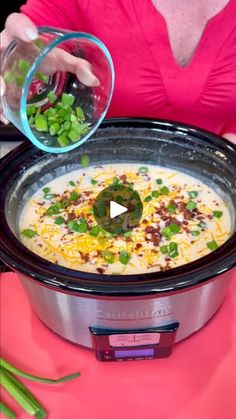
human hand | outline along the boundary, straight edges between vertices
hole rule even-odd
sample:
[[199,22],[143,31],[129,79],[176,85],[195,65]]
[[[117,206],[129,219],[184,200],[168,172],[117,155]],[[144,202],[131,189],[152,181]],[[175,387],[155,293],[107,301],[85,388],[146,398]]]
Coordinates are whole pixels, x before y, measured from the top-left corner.
[[[89,62],[85,60],[72,55],[60,48],[56,48],[50,52],[44,61],[42,67],[40,67],[40,71],[47,75],[53,74],[56,70],[63,71],[67,71],[75,74],[81,83],[91,87],[99,85],[99,81],[92,72]],[[2,54],[11,41],[15,38],[27,43],[35,41],[39,36],[37,28],[35,25],[26,15],[18,13],[13,13],[6,19],[5,28],[0,35],[1,54]],[[3,79],[0,75],[0,93],[2,97],[5,93],[5,84]],[[3,114],[0,107],[0,119],[5,124],[10,123]]]

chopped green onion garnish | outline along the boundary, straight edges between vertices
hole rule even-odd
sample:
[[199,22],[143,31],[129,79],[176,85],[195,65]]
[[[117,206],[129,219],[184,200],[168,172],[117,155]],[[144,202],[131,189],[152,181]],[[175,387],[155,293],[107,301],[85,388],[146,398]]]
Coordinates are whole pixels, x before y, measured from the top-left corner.
[[44,46],[44,45],[43,41],[39,38],[38,38],[34,41],[33,42],[38,48],[42,49]]
[[197,207],[197,203],[193,201],[189,201],[186,206],[186,209],[190,211],[192,211]]
[[30,118],[28,120],[29,125],[32,127],[34,124],[34,120],[35,122],[34,116],[30,116]]
[[119,258],[119,260],[122,264],[127,265],[129,262],[131,258],[131,255],[127,252],[124,250],[123,249],[120,253]]
[[87,221],[83,218],[80,218],[79,228],[79,232],[81,233],[85,233],[88,229]]
[[114,254],[110,251],[106,250],[107,251],[103,251],[102,254],[102,255],[106,262],[108,262],[110,264],[114,263],[115,258]]
[[214,240],[212,241],[207,243],[207,247],[211,250],[212,250],[212,251],[217,249],[218,247],[218,245],[216,241]]
[[48,126],[46,117],[41,114],[36,114],[35,119],[35,127],[37,131],[42,132],[47,132],[48,130]]
[[67,115],[68,116],[70,117],[72,110],[72,108],[68,105],[61,105],[64,106],[59,109],[61,110],[58,110],[58,116],[62,117],[62,118],[66,119]]
[[132,234],[132,232],[131,231],[128,231],[123,234],[125,236],[123,237],[130,238]]
[[165,238],[170,239],[172,235],[172,233],[169,226],[165,227],[164,227],[162,231],[162,234]]
[[4,74],[3,78],[6,83],[13,83],[15,80],[15,75],[9,71],[6,71]]
[[71,186],[75,186],[76,185],[74,181],[69,181],[69,185]]
[[61,98],[61,102],[65,105],[67,105],[72,106],[74,102],[74,98],[75,99],[73,95],[69,94],[63,93]]
[[164,245],[160,247],[160,250],[162,254],[167,254],[168,253],[168,249],[167,246]]
[[62,209],[63,207],[61,202],[56,202],[54,205],[54,207],[58,209]]
[[69,201],[66,199],[64,199],[61,203],[61,208],[64,209],[69,205]]
[[150,202],[152,200],[152,196],[150,195],[149,195],[145,197],[144,200],[146,202]]
[[56,101],[57,99],[57,98],[56,94],[52,91],[50,91],[47,95],[48,100],[52,103]]
[[25,77],[24,75],[16,74],[15,77],[15,81],[17,86],[19,87],[23,86],[25,78]]
[[46,212],[46,215],[51,216],[57,214],[59,214],[60,210],[58,206],[57,205],[53,205],[49,207]]
[[90,159],[88,155],[82,155],[81,158],[80,162],[81,166],[81,167],[85,168],[89,166],[90,160]]
[[27,115],[27,116],[31,116],[35,114],[37,110],[37,109],[35,105],[28,105],[26,109]]
[[75,232],[84,233],[86,232],[88,228],[86,220],[84,218],[80,218],[79,222],[79,224],[77,220],[73,220],[69,221],[68,226],[71,230]]
[[29,70],[31,66],[30,62],[27,61],[23,59],[19,59],[18,63],[18,67],[22,72],[27,73]]
[[191,235],[194,236],[199,236],[200,235],[200,231],[198,230],[194,230],[190,231]]
[[159,179],[156,179],[156,183],[160,185],[161,183],[162,185],[163,181],[161,178],[157,178]]
[[160,187],[160,191],[162,195],[168,195],[169,191],[170,192],[168,187],[164,186],[161,188]]
[[55,224],[60,225],[64,223],[65,221],[66,220],[62,217],[60,216],[56,218],[55,223]]
[[189,191],[188,194],[191,199],[193,199],[197,197],[198,196],[198,192],[196,191]]
[[99,182],[97,180],[93,179],[91,179],[91,184],[93,185],[95,185]]
[[169,227],[172,233],[177,234],[180,230],[180,226],[174,223],[172,224],[170,224]]
[[171,213],[175,213],[176,209],[175,205],[168,205],[167,208],[168,212]]
[[52,135],[53,137],[53,135],[57,134],[60,129],[61,126],[60,125],[58,122],[54,122],[50,127],[49,129],[50,135]]
[[53,194],[52,193],[49,193],[45,194],[43,198],[46,199],[52,199],[53,198]]
[[213,216],[217,218],[221,218],[223,214],[223,213],[224,212],[215,210],[214,212],[213,210]]
[[79,139],[79,135],[76,131],[72,129],[72,130],[69,131],[68,135],[69,139],[73,142],[75,142]]
[[29,229],[25,229],[20,233],[23,235],[28,238],[33,238],[37,233],[36,231],[28,228]]
[[163,228],[162,233],[162,235],[168,239],[170,239],[171,238],[173,234],[177,234],[180,230],[180,226],[176,225],[178,224],[173,223],[168,226]]
[[197,226],[201,228],[206,228],[206,223],[202,221],[198,223]]
[[50,188],[48,187],[44,187],[42,190],[44,194],[46,194],[50,192]]
[[75,192],[71,192],[70,195],[70,200],[72,201],[76,201],[77,200],[79,196],[78,192],[74,191]]
[[121,183],[120,179],[118,177],[114,177],[112,181],[113,186],[114,185],[117,185]]
[[159,195],[159,191],[155,190],[153,191],[152,191],[151,195],[153,196],[151,197],[157,198]]
[[75,232],[79,232],[79,225],[77,220],[72,220],[68,222],[68,226],[71,230]]
[[98,236],[99,232],[100,234],[101,228],[98,226],[93,226],[89,232],[89,234],[92,236],[96,236],[94,237]]
[[35,76],[38,80],[42,81],[46,84],[47,84],[49,80],[49,76],[45,75],[40,72],[36,72],[35,75]]
[[148,172],[148,168],[144,166],[140,167],[138,171],[140,171],[138,172],[144,174]]
[[78,119],[78,120],[83,121],[85,120],[85,116],[83,111],[82,108],[78,107],[76,107],[76,115]]
[[172,258],[174,258],[178,256],[178,247],[177,243],[173,242],[172,241],[169,245],[169,256]]
[[57,138],[57,141],[61,147],[65,147],[69,145],[69,143],[70,143],[68,138],[64,135],[63,134],[61,135]]

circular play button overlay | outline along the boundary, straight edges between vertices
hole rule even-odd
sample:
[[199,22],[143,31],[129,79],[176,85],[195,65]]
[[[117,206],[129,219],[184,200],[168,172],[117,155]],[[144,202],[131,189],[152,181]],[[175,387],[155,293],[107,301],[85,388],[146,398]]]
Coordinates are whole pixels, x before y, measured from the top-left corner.
[[131,185],[116,184],[118,185],[111,185],[100,192],[95,201],[93,208],[93,212],[98,225],[111,234],[121,234],[131,230],[138,225],[141,219],[143,207],[142,202],[137,191],[135,191]]

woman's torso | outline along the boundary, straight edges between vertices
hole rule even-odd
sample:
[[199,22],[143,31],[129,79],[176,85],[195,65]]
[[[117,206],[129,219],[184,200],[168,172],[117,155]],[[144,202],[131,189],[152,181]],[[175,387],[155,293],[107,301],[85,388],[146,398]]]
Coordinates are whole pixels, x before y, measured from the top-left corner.
[[[232,121],[236,120],[236,0],[216,0],[214,5],[218,4],[218,9],[209,9],[200,15],[198,26],[194,20],[189,24],[187,17],[177,11],[174,16],[178,14],[179,24],[184,21],[188,23],[182,32],[178,32],[179,37],[174,40],[172,30],[168,31],[169,20],[167,15],[171,12],[165,9],[166,19],[162,16],[164,0],[158,0],[160,11],[157,10],[151,0],[111,0],[105,3],[100,0],[87,1],[71,0],[65,3],[61,0],[58,7],[54,6],[54,13],[48,13],[44,16],[28,6],[23,10],[39,24],[59,25],[57,18],[57,9],[61,3],[65,4],[70,15],[70,29],[74,29],[92,33],[103,41],[110,51],[114,62],[116,78],[113,98],[109,109],[108,116],[150,117],[177,120],[195,125],[219,133],[224,131],[224,126]],[[73,13],[68,5],[73,3]],[[180,2],[172,2],[172,8]],[[204,4],[202,0],[197,4]],[[184,42],[186,38],[186,49]]]

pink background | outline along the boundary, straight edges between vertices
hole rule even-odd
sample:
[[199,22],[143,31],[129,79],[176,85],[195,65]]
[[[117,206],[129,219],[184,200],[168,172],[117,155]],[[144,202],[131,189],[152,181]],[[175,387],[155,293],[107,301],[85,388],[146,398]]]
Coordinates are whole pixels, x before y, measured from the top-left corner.
[[[14,273],[1,274],[1,355],[19,367],[32,373],[54,378],[81,370],[82,376],[73,381],[57,385],[47,385],[23,380],[50,413],[48,419],[196,419],[232,419],[236,417],[236,272],[234,269],[234,277],[224,303],[212,320],[199,332],[175,346],[171,357],[157,360],[114,363],[102,363],[96,360],[92,351],[81,348],[66,342],[53,334],[40,322],[32,311],[19,281]],[[29,417],[3,392],[3,398],[17,414],[17,418],[24,419]]]

